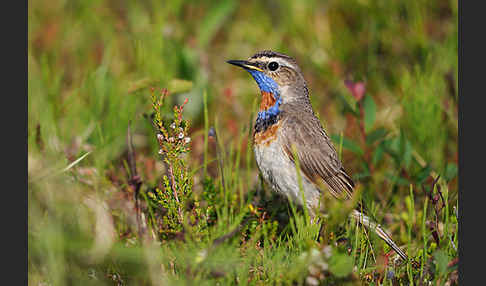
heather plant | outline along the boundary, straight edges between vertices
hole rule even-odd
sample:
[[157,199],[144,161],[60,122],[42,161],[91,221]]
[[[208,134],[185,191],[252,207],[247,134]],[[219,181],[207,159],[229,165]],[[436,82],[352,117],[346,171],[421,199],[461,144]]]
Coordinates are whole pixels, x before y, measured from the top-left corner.
[[183,118],[183,110],[189,99],[186,99],[182,105],[173,107],[173,118],[165,118],[162,114],[162,109],[165,100],[169,95],[168,89],[164,89],[160,91],[160,96],[157,97],[156,89],[152,87],[151,92],[152,105],[154,114],[153,123],[156,129],[156,139],[160,148],[158,152],[167,168],[167,174],[163,175],[160,187],[156,187],[153,192],[148,193],[149,198],[154,202],[153,208],[162,209],[164,213],[159,231],[163,238],[179,233],[186,227],[195,227],[194,233],[199,234],[206,225],[206,219],[203,210],[200,208],[198,199],[194,196],[193,189],[193,180],[191,172],[187,163],[187,155],[190,151],[191,138],[189,135],[189,129],[190,125],[189,121]]

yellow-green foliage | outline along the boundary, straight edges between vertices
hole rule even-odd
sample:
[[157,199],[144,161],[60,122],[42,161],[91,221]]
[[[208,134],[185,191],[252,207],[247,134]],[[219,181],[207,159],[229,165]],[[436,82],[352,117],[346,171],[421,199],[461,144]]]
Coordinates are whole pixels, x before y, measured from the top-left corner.
[[445,87],[444,76],[432,70],[422,71],[418,67],[413,71],[404,73],[401,83],[403,90],[403,95],[401,100],[403,109],[402,123],[407,139],[410,140],[420,154],[423,154],[425,160],[431,164],[436,168],[442,168],[447,156],[444,146],[448,143],[448,126],[443,123],[446,118],[443,105],[445,97],[449,96]]

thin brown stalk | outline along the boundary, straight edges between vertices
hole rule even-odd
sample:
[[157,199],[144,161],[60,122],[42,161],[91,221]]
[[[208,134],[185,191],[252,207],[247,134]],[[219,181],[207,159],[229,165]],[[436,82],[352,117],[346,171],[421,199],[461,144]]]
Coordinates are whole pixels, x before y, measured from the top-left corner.
[[137,225],[139,237],[142,237],[142,230],[140,218],[140,209],[138,197],[139,191],[142,184],[141,178],[138,174],[136,166],[135,153],[133,146],[132,137],[131,133],[130,122],[129,122],[127,130],[127,146],[128,150],[127,155],[127,161],[129,168],[129,177],[128,184],[131,188],[133,192],[134,196],[135,206]]
[[171,187],[176,201],[178,206],[177,207],[179,219],[179,223],[183,224],[183,216],[181,207],[177,192],[177,189],[175,185],[175,178],[173,173],[173,169],[171,164],[168,164],[169,166],[168,170],[169,172],[171,183]]

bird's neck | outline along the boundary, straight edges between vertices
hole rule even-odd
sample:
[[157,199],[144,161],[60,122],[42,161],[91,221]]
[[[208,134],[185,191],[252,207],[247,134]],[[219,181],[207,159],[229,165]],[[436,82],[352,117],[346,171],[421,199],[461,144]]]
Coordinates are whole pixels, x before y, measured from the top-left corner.
[[271,126],[276,123],[277,123],[280,117],[280,106],[282,103],[282,99],[278,94],[276,95],[271,92],[262,91],[262,99],[260,105],[260,110],[259,110],[255,124],[255,132],[259,132],[264,131]]
[[255,125],[255,132],[265,131],[269,127],[278,122],[280,112],[280,108],[279,108],[282,103],[279,87],[277,83],[273,79],[262,72],[254,70],[248,70],[258,85],[261,92],[262,98],[258,114]]
[[269,118],[269,117],[278,115],[280,112],[280,108],[279,108],[282,103],[281,97],[270,92],[268,92],[262,91],[262,97],[258,114],[258,117],[264,119]]

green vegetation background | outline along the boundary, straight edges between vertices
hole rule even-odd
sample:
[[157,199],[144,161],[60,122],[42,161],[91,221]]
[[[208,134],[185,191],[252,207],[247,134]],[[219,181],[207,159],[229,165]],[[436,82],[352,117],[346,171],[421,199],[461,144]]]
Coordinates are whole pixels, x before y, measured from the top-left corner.
[[[29,285],[220,285],[235,284],[412,285],[431,280],[435,285],[457,285],[457,155],[458,5],[456,1],[425,0],[237,1],[233,0],[213,1],[70,1],[28,1],[28,199]],[[313,106],[339,151],[345,166],[359,184],[359,197],[375,219],[382,223],[419,266],[394,263],[395,254],[373,234],[344,219],[346,209],[330,202],[329,213],[317,226],[308,224],[304,213],[271,192],[260,180],[248,140],[259,97],[256,85],[247,73],[225,63],[228,59],[244,59],[263,49],[272,49],[296,57],[308,82]],[[182,128],[185,143],[157,142],[153,103],[161,95],[160,88],[169,89],[161,108],[161,126],[170,131],[173,123]],[[365,97],[350,91],[344,81],[366,85]],[[181,106],[188,99],[179,122],[172,106]],[[133,161],[141,180],[133,180]],[[132,144],[126,144],[129,121]],[[187,142],[190,152],[178,148]],[[134,181],[141,183],[136,197]],[[217,136],[207,136],[212,126]],[[133,144],[135,162],[129,148]]]

